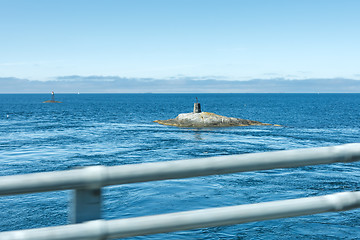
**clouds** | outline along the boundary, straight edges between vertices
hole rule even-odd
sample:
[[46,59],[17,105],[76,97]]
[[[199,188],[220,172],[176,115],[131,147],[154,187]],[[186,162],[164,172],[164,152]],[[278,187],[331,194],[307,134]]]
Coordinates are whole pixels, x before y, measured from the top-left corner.
[[47,93],[53,91],[60,93],[75,93],[79,92],[84,93],[159,93],[315,93],[319,92],[324,93],[330,93],[334,92],[345,93],[360,93],[360,81],[358,80],[335,78],[337,79],[317,79],[287,80],[282,78],[264,79],[255,79],[247,81],[241,81],[225,80],[215,76],[211,77],[201,77],[197,78],[182,76],[178,76],[171,79],[141,78],[124,78],[116,76],[84,76],[74,75],[72,76],[59,76],[50,81],[31,81],[27,79],[11,78],[0,78],[0,93]]

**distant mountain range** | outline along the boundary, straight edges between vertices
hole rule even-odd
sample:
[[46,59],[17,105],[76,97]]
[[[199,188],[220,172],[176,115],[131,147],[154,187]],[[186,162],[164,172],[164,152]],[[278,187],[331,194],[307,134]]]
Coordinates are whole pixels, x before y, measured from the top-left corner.
[[205,79],[199,80],[185,77],[183,78],[164,80],[166,79],[138,78],[126,78],[107,76],[67,76],[63,77],[59,77],[54,80],[48,81],[38,81],[15,78],[0,78],[0,93],[47,93],[53,91],[57,93],[75,93],[79,92],[84,93],[360,93],[360,80],[336,78],[332,79],[311,79],[297,80],[275,79],[255,79],[247,81],[233,81],[214,79]]

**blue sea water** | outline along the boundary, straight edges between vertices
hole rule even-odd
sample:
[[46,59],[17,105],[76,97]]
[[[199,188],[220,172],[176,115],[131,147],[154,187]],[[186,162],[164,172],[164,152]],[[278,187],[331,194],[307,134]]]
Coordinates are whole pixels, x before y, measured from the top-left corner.
[[[360,94],[57,94],[56,98],[61,104],[46,104],[41,102],[51,99],[49,94],[0,94],[0,176],[72,169],[80,166],[103,165],[107,166],[186,159],[225,155],[338,145],[347,143],[360,142]],[[360,190],[360,162],[252,172],[113,186],[103,189],[103,218],[114,219],[234,205],[321,195],[344,191]],[[134,239],[360,239],[360,210],[316,215],[186,231],[132,238]],[[68,206],[70,191],[51,192],[0,197],[0,231],[5,231],[68,224]],[[282,125],[281,127],[263,126],[196,129],[165,126],[154,123],[153,120],[174,118],[180,113],[191,112],[195,98],[199,98],[203,110],[223,115]]]

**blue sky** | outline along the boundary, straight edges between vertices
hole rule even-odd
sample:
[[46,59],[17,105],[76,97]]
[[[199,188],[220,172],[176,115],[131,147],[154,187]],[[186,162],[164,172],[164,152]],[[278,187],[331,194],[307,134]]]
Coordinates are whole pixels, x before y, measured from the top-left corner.
[[169,79],[184,76],[197,78],[208,77],[219,79],[240,80],[281,78],[292,79],[321,78],[348,78],[360,80],[360,13],[360,1],[354,0],[318,0],[314,1],[306,0],[247,0],[217,0],[109,0],[95,1],[87,0],[35,1],[0,0],[0,77],[13,77],[37,80],[49,80],[61,76],[77,75],[84,76],[106,76],[133,77]]

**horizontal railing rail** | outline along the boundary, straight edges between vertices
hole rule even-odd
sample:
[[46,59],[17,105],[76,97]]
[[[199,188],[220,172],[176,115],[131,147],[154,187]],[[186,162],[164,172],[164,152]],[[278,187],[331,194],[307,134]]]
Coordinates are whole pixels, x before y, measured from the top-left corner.
[[322,196],[225,207],[141,217],[113,220],[101,220],[101,187],[112,185],[200,176],[282,168],[286,168],[343,162],[352,162],[360,160],[360,143],[328,147],[247,154],[165,162],[137,164],[110,167],[100,166],[93,166],[80,169],[56,172],[36,173],[31,174],[0,177],[0,195],[7,195],[31,193],[36,192],[74,189],[72,213],[73,217],[72,224],[61,226],[4,232],[0,233],[0,239],[48,240],[71,239],[105,239],[120,238],[208,227],[227,225],[305,215],[336,211],[344,211],[360,207],[360,192],[345,192]]
[[351,162],[360,160],[360,143],[355,143],[337,146],[294,150],[257,153],[203,158],[186,160],[124,165],[107,167],[103,166],[93,166],[77,169],[65,171],[36,173],[23,175],[4,176],[0,177],[0,195],[9,195],[71,189],[78,188],[97,188],[112,185],[151,181],[184,178],[241,172],[282,168],[291,168],[312,165],[327,164],[341,162]]
[[199,228],[238,224],[242,223],[307,215],[312,214],[348,210],[360,207],[360,192],[343,192],[334,194],[321,196],[261,203],[218,208],[214,208],[150,216],[132,218],[116,220],[98,220],[77,224],[9,232],[0,233],[0,239],[7,240],[23,239],[32,240],[50,240],[80,239],[95,240],[121,238],[161,233]]

